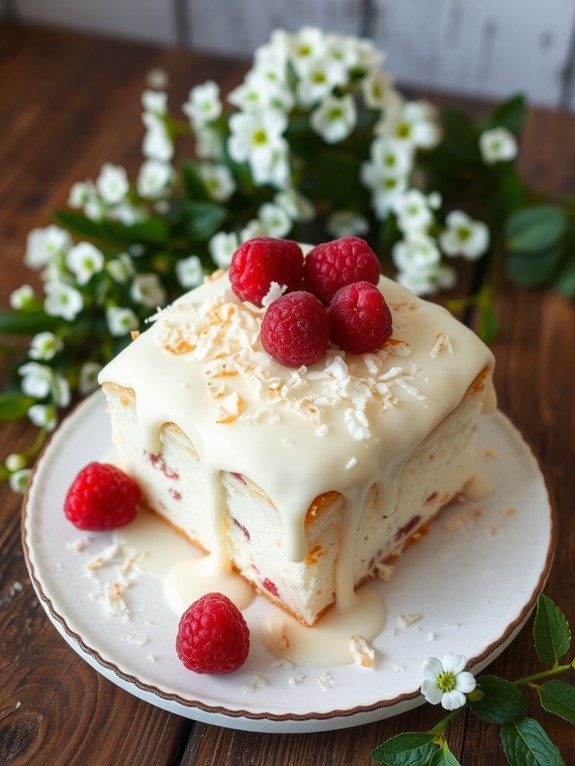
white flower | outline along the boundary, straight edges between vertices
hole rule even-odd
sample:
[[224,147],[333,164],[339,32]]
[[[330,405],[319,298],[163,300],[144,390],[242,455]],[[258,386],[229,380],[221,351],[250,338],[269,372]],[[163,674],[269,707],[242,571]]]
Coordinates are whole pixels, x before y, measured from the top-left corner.
[[420,269],[403,272],[400,271],[396,276],[396,281],[403,286],[418,296],[434,293],[441,289],[450,289],[456,284],[456,274],[455,270],[440,263],[433,263]]
[[257,219],[253,219],[247,223],[245,227],[240,232],[239,237],[241,244],[251,239],[267,236],[267,231],[262,222]]
[[87,181],[85,182],[78,182],[73,185],[70,190],[68,200],[68,206],[75,208],[82,208],[92,199],[97,196],[97,191],[95,186],[92,181]]
[[297,84],[297,93],[298,101],[305,106],[315,104],[331,94],[334,88],[345,83],[347,79],[347,71],[341,62],[321,56],[308,59],[300,69],[300,79]]
[[411,231],[405,239],[398,242],[392,247],[392,259],[400,271],[407,272],[415,272],[440,262],[441,258],[441,254],[436,242],[433,238],[421,231]]
[[57,423],[56,408],[52,405],[37,404],[30,407],[28,411],[28,417],[33,424],[38,427],[44,428],[48,431],[53,431]]
[[5,465],[6,469],[10,472],[15,472],[20,470],[24,468],[26,464],[26,459],[23,454],[16,453],[12,453],[8,455],[5,461]]
[[409,175],[413,166],[413,152],[412,148],[408,143],[392,137],[384,136],[375,139],[372,143],[370,149],[371,164],[374,169],[372,172],[377,173],[384,177],[403,178]]
[[480,148],[483,160],[487,164],[492,164],[501,161],[507,161],[512,160],[517,156],[518,150],[517,142],[515,136],[507,129],[503,127],[499,127],[485,131],[480,136]]
[[319,28],[307,26],[301,29],[297,35],[291,35],[287,37],[287,44],[289,51],[290,59],[295,69],[299,75],[311,58],[320,58],[326,52],[326,36]]
[[408,233],[427,230],[434,219],[432,208],[437,207],[437,195],[425,195],[420,191],[416,189],[411,189],[396,199],[393,208],[397,216],[397,220],[398,226],[403,233]]
[[56,405],[60,407],[66,407],[70,404],[71,398],[70,388],[68,380],[64,377],[59,375],[55,375],[52,382],[52,392]]
[[32,339],[30,348],[28,353],[31,359],[38,360],[49,361],[63,348],[62,340],[50,332],[42,332],[35,335]]
[[248,161],[256,184],[263,184],[274,181],[274,164],[286,159],[287,151],[287,143],[283,137],[283,133],[287,126],[287,120],[284,114],[273,108],[265,111],[249,113],[237,113],[231,116],[230,123],[231,134],[228,143],[229,152],[232,159],[239,163]]
[[9,480],[10,486],[12,491],[18,493],[24,493],[27,488],[31,474],[31,469],[23,469],[10,475]]
[[407,143],[416,148],[432,148],[438,144],[441,136],[435,107],[426,101],[414,101],[406,102],[401,99],[395,99],[394,103],[390,104],[378,129],[384,135],[394,137]]
[[141,102],[143,107],[146,112],[152,112],[161,115],[165,115],[167,112],[167,95],[165,92],[157,90],[147,90],[142,93]]
[[33,289],[30,285],[25,284],[10,293],[10,306],[16,310],[24,308],[30,305],[35,297]]
[[353,130],[356,124],[357,116],[355,104],[352,96],[348,94],[343,97],[331,96],[326,97],[311,115],[310,123],[312,128],[328,143],[333,144],[346,138]]
[[131,331],[137,329],[139,324],[138,319],[134,312],[128,308],[114,306],[107,309],[106,314],[106,320],[110,334],[117,337],[127,335]]
[[150,308],[156,308],[162,306],[166,300],[166,292],[157,274],[150,273],[148,274],[139,274],[135,276],[130,289],[130,296],[135,302]]
[[192,288],[202,283],[204,276],[201,262],[198,256],[193,255],[177,261],[175,267],[176,274],[179,284],[185,288]]
[[446,217],[447,228],[439,235],[439,242],[442,249],[449,256],[461,255],[468,260],[475,260],[485,253],[489,245],[490,238],[489,229],[485,223],[470,218],[465,212],[458,210],[453,210]]
[[18,368],[18,373],[22,376],[21,387],[24,394],[40,399],[45,397],[50,393],[54,376],[52,371],[48,366],[39,364],[36,362],[30,362],[23,365]]
[[54,260],[58,256],[66,253],[71,244],[71,238],[68,232],[58,226],[52,225],[45,228],[38,228],[34,229],[28,234],[26,251],[24,260],[27,265],[34,268],[46,265]]
[[90,220],[99,221],[103,219],[106,213],[106,205],[97,195],[87,200],[84,206],[84,213]]
[[258,214],[258,219],[266,231],[266,236],[281,238],[288,234],[292,227],[292,221],[283,208],[273,203],[264,203],[260,208]]
[[345,210],[333,212],[328,218],[326,224],[326,230],[335,238],[366,235],[369,230],[369,223],[365,217],[353,211]]
[[129,190],[129,182],[125,168],[107,163],[102,166],[99,176],[96,181],[96,187],[103,201],[109,204],[116,204],[123,200]]
[[131,257],[126,253],[121,253],[117,258],[109,261],[106,266],[109,273],[116,282],[123,284],[135,274],[135,270]]
[[78,284],[83,285],[88,283],[94,274],[100,273],[104,265],[104,257],[101,251],[89,242],[81,242],[70,249],[66,256],[66,264],[76,278]]
[[222,159],[223,153],[220,134],[215,130],[204,126],[196,128],[195,136],[196,142],[196,153],[199,159],[219,161]]
[[285,81],[285,75],[281,67],[275,64],[269,64],[264,67],[253,69],[247,75],[243,83],[229,93],[228,101],[242,111],[253,111],[270,107],[287,112],[293,108],[295,101],[293,94]]
[[295,220],[303,222],[308,222],[314,219],[316,214],[315,208],[312,202],[294,188],[285,188],[274,196],[273,200],[275,204],[283,208],[289,217]]
[[45,288],[46,298],[44,302],[44,309],[47,314],[51,316],[60,316],[68,321],[72,321],[82,309],[84,304],[83,295],[75,288],[60,281],[52,280],[45,283]]
[[377,218],[384,219],[393,208],[397,199],[404,193],[407,187],[407,179],[403,177],[389,176],[371,163],[363,163],[361,170],[361,179],[364,185],[372,191],[372,196],[371,201]]
[[220,231],[211,238],[208,244],[209,251],[215,264],[221,269],[227,269],[232,260],[232,256],[240,245],[237,234],[233,232],[228,233],[224,231]]
[[374,69],[361,81],[361,86],[362,92],[366,106],[372,109],[381,109],[387,104],[392,88],[392,80],[387,74],[378,69]]
[[82,365],[80,370],[78,388],[79,393],[83,395],[90,393],[98,388],[98,375],[102,368],[100,364],[93,362],[87,362]]
[[142,116],[142,120],[146,129],[142,146],[142,153],[147,158],[169,163],[174,154],[174,146],[164,121],[153,112],[145,112]]
[[220,98],[219,86],[214,81],[208,81],[201,85],[196,86],[190,90],[188,97],[182,108],[184,112],[188,117],[193,125],[204,125],[217,119],[222,114],[222,104]]
[[146,199],[155,199],[159,197],[171,180],[173,175],[173,168],[169,163],[151,159],[144,162],[140,168],[136,184],[138,193],[142,197]]
[[466,695],[474,690],[476,686],[476,680],[472,673],[464,670],[467,660],[464,656],[446,653],[441,661],[433,657],[429,658],[423,663],[422,672],[424,679],[421,690],[426,700],[432,704],[440,704],[447,710],[454,710],[466,705]]
[[217,201],[227,201],[236,190],[236,184],[232,174],[226,165],[220,164],[203,163],[198,166],[198,172],[210,197]]

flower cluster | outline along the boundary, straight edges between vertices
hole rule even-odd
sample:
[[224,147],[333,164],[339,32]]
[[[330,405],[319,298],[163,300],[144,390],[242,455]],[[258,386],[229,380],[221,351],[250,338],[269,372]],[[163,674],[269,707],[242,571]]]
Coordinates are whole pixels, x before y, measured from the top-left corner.
[[[459,111],[442,118],[430,103],[404,99],[382,67],[383,56],[369,40],[327,33],[308,26],[295,35],[278,30],[255,53],[253,64],[242,83],[223,98],[216,82],[193,86],[178,119],[170,113],[167,92],[157,73],[142,97],[143,161],[133,180],[124,167],[107,162],[94,179],[73,184],[66,209],[56,214],[56,224],[30,232],[24,261],[41,275],[43,295],[24,284],[11,295],[11,311],[0,312],[0,332],[31,337],[26,358],[18,363],[9,391],[0,397],[0,420],[27,417],[41,429],[39,440],[25,455],[10,456],[0,467],[0,477],[9,478],[15,488],[25,486],[27,465],[73,396],[94,389],[99,368],[123,347],[148,316],[186,289],[194,288],[215,268],[226,268],[239,244],[259,236],[283,237],[313,243],[344,236],[361,236],[396,267],[398,280],[420,295],[451,287],[456,283],[455,255],[471,260],[496,251],[493,246],[507,216],[516,211],[518,177],[513,163],[525,107],[521,98],[511,99],[476,125]],[[511,227],[518,256],[539,246],[528,230],[538,215],[536,232],[548,232],[541,249],[562,238],[567,224],[556,211],[517,211],[525,216]],[[194,157],[176,156],[181,136],[194,137]],[[486,308],[485,295],[470,298]],[[509,199],[499,193],[508,187],[515,190]]]

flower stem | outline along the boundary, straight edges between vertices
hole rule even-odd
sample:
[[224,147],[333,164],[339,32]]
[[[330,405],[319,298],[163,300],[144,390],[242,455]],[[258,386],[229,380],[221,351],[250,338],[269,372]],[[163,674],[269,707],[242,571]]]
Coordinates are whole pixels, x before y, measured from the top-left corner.
[[460,712],[464,708],[460,708],[451,712],[437,723],[430,731],[431,734],[438,735],[441,740],[443,737],[443,733],[447,728],[451,722]]
[[525,676],[512,682],[516,686],[526,685],[538,680],[563,673],[572,668],[572,664],[570,663],[566,665],[554,665],[551,669]]

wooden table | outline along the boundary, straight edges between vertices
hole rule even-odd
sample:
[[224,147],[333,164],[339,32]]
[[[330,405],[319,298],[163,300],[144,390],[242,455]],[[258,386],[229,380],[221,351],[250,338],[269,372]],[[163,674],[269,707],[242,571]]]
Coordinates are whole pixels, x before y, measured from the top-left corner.
[[[245,733],[193,722],[144,703],[105,680],[68,647],[49,622],[35,596],[25,566],[20,539],[19,498],[5,484],[0,489],[0,763],[15,766],[122,765],[195,766],[368,764],[370,749],[397,732],[429,729],[442,715],[438,709],[426,706],[389,720],[343,731],[300,735]],[[7,308],[9,292],[32,278],[22,261],[26,235],[33,227],[48,225],[53,211],[64,205],[71,183],[95,176],[105,160],[121,164],[134,172],[140,163],[140,98],[148,71],[158,66],[170,73],[170,99],[175,108],[184,101],[190,86],[214,78],[225,92],[239,81],[245,68],[231,61],[42,30],[2,25],[0,29],[0,305]],[[513,420],[536,451],[555,500],[560,529],[556,558],[546,590],[575,623],[575,524],[571,521],[575,500],[575,396],[575,306],[552,292],[513,288],[502,282],[496,298],[502,329],[494,348],[497,359],[496,381],[501,409]],[[532,110],[522,145],[522,166],[530,180],[548,189],[575,191],[575,116]],[[450,733],[451,748],[465,766],[505,764],[496,730],[462,714]],[[535,669],[529,627],[492,665],[494,672],[514,679]],[[24,423],[2,424],[0,457],[27,448],[35,432]],[[569,764],[575,763],[575,733],[558,719],[537,713]]]

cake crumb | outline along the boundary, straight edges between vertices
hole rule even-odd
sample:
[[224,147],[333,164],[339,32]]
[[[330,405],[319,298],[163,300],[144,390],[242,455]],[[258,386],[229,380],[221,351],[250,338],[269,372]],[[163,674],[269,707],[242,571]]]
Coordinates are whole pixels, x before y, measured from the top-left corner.
[[510,517],[514,515],[516,513],[516,509],[512,507],[507,507],[502,510],[502,514],[506,517]]
[[264,688],[269,684],[264,677],[257,675],[254,676],[251,685],[245,685],[242,687],[244,694],[248,694],[253,692],[259,689]]
[[319,437],[322,437],[328,434],[329,430],[328,426],[325,423],[321,425],[315,430],[315,434]]
[[418,621],[422,619],[422,614],[413,613],[411,614],[402,614],[398,615],[397,620],[398,625],[403,628],[406,628]]
[[128,634],[121,637],[120,640],[125,643],[136,646],[143,646],[148,643],[148,637],[145,635],[132,635]]
[[153,653],[149,653],[146,658],[147,658],[147,660],[151,662],[155,662],[157,661],[157,657]]
[[122,546],[118,543],[113,543],[105,548],[86,563],[85,568],[88,572],[90,572],[98,569],[115,560],[121,551]]
[[305,680],[306,676],[302,673],[298,673],[298,674],[289,677],[288,681],[290,685],[295,686],[299,685]]
[[395,572],[395,566],[381,562],[376,565],[375,570],[376,576],[381,580],[385,582],[390,581],[393,576]]
[[117,582],[105,582],[102,592],[99,595],[98,599],[101,607],[104,612],[109,615],[122,618],[124,620],[128,621],[130,617],[130,612],[123,598],[123,587],[121,583]]
[[405,671],[405,666],[399,664],[395,664],[393,667],[393,671],[396,673],[401,673]]
[[427,640],[431,642],[431,641],[435,641],[437,638],[437,634],[431,631],[430,631],[427,636]]
[[326,671],[317,678],[318,682],[322,688],[322,689],[327,690],[333,686],[333,677],[331,671]]
[[363,636],[356,634],[351,637],[350,642],[350,649],[351,655],[355,663],[361,667],[369,668],[373,666],[374,662],[375,652],[373,646]]
[[434,346],[429,353],[432,358],[436,358],[443,350],[447,350],[448,353],[452,354],[453,350],[451,342],[448,336],[441,332],[436,334],[436,342]]
[[284,668],[288,670],[293,670],[295,666],[293,661],[290,657],[286,656],[279,658],[275,659],[271,664],[272,668],[280,667]]
[[86,537],[81,537],[73,540],[69,540],[66,544],[67,549],[75,553],[79,553],[85,550],[88,546],[89,542]]
[[483,452],[483,456],[487,458],[497,458],[499,457],[499,453],[494,449],[490,448],[486,448]]
[[358,462],[356,456],[352,456],[348,461],[345,467],[346,470],[349,470],[354,467],[357,463]]

